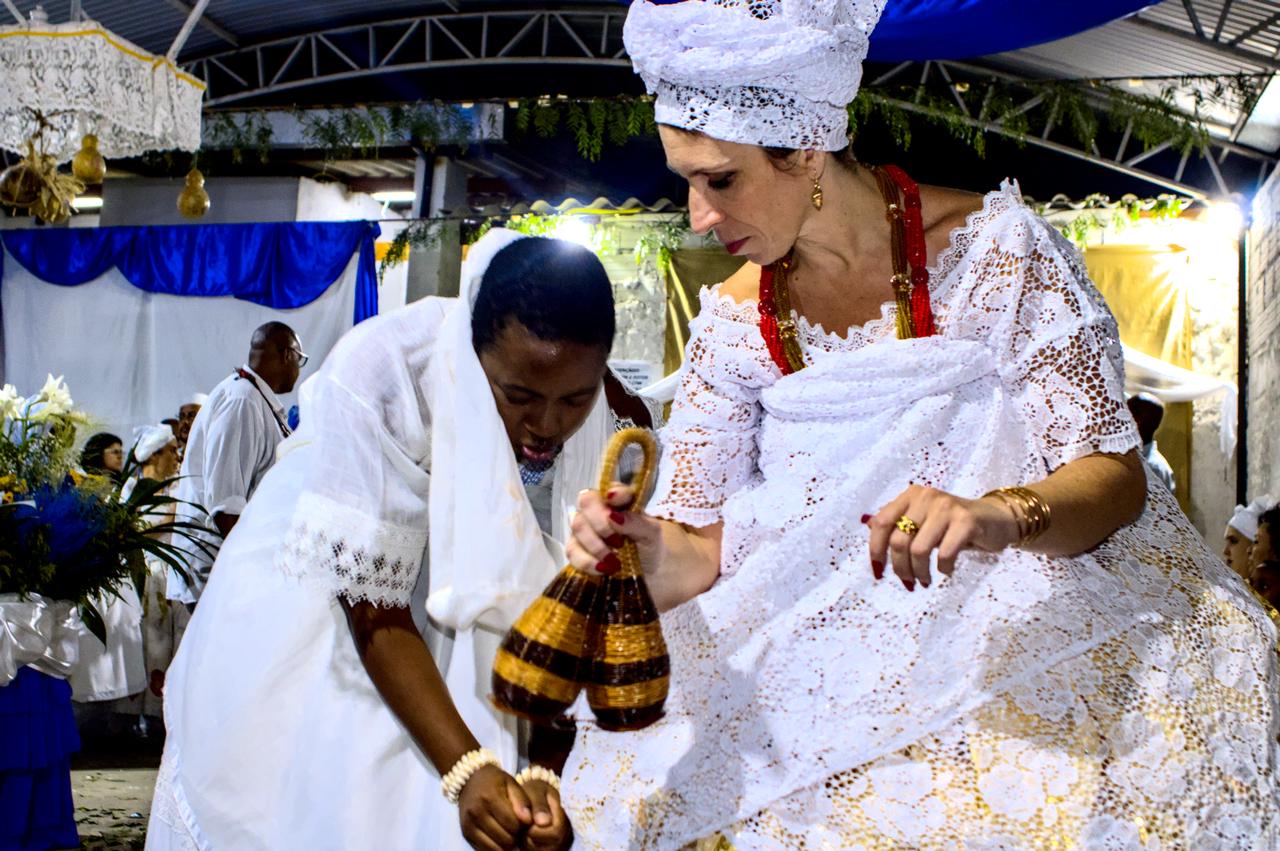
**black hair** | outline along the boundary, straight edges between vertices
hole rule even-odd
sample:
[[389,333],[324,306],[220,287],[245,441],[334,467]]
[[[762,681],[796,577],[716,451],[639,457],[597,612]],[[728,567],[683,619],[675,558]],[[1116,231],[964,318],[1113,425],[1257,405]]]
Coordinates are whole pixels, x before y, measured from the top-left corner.
[[121,438],[111,433],[102,432],[92,435],[86,442],[81,452],[80,461],[81,467],[88,473],[101,473],[106,471],[103,461],[103,455],[108,448],[115,444],[123,444]]
[[[1280,506],[1276,506],[1264,512],[1259,516],[1258,523],[1259,527],[1266,525],[1269,531],[1273,534],[1280,532]],[[1277,543],[1273,541],[1273,546]]]
[[[776,146],[764,146],[763,150],[775,168],[781,171],[788,172],[795,168],[801,149]],[[837,151],[828,152],[838,165],[855,172],[860,164],[850,145],[847,146]]]
[[528,237],[506,246],[495,255],[481,281],[472,316],[472,339],[475,350],[480,352],[492,344],[510,319],[518,322],[541,340],[552,342],[565,341],[599,347],[608,352],[612,347],[615,330],[614,304],[611,284],[599,259],[588,249],[567,241],[540,237]]

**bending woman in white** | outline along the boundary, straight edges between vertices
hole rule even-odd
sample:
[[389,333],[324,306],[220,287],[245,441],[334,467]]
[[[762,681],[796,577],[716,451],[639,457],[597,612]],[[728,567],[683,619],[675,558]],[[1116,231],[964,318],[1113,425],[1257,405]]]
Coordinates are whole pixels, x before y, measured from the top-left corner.
[[[833,73],[857,68],[881,3],[692,2],[632,5],[626,46],[652,89],[668,164],[689,180],[691,221],[752,261],[704,298],[688,344],[685,378],[666,431],[660,478],[649,516],[611,514],[595,495],[584,496],[569,551],[575,566],[588,570],[611,553],[605,539],[620,532],[637,540],[671,655],[671,690],[665,719],[638,733],[607,733],[584,721],[565,772],[564,798],[582,848],[672,848],[727,839],[735,848],[1275,848],[1279,843],[1276,743],[1278,691],[1274,629],[1241,582],[1213,556],[1163,487],[1147,488],[1134,422],[1126,410],[1116,325],[1072,246],[1029,210],[1011,184],[982,198],[928,186],[918,191],[938,335],[897,340],[893,253],[880,176],[840,153],[857,78]],[[788,277],[793,312],[775,318],[796,324],[799,363],[778,358],[791,347],[762,317]]]
[[[613,293],[595,255],[570,243],[493,230],[470,249],[459,299],[430,298],[360,324],[344,337],[302,392],[302,428],[281,445],[279,458],[220,551],[207,588],[167,675],[165,713],[168,736],[150,823],[147,848],[286,849],[492,849],[566,847],[571,834],[547,779],[513,779],[518,759],[516,724],[487,704],[490,664],[505,628],[553,576],[562,553],[549,553],[538,519],[559,535],[567,530],[566,506],[591,480],[613,423],[600,389],[614,332]],[[441,795],[442,776],[451,774],[447,787],[461,796],[456,808]],[[497,756],[492,765],[473,755],[481,745]]]

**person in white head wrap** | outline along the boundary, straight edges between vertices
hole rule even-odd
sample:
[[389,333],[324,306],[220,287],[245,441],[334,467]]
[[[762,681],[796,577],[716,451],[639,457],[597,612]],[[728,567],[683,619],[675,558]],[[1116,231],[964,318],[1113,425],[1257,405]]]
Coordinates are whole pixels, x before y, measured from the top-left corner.
[[516,721],[487,702],[492,659],[506,629],[562,566],[569,511],[580,488],[590,487],[613,422],[601,388],[614,331],[612,291],[602,266],[590,252],[571,243],[493,229],[472,246],[464,264],[459,299],[429,298],[362,323],[343,338],[300,392],[302,426],[280,446],[279,457],[219,553],[212,577],[166,677],[165,715],[168,734],[148,834],[148,848],[368,848],[372,849],[563,848],[570,842],[567,823],[549,781],[521,773]]
[[805,848],[1280,847],[1275,738],[1278,726],[1275,630],[1251,595],[1209,550],[1163,487],[1147,487],[1135,425],[1126,408],[1118,329],[1074,248],[1027,207],[1012,183],[981,197],[913,183],[900,169],[862,167],[848,154],[845,117],[882,3],[869,0],[709,0],[660,5],[633,2],[624,33],[628,51],[651,93],[668,164],[688,180],[691,225],[751,262],[703,295],[664,442],[656,491],[644,514],[609,515],[632,495],[618,486],[609,505],[584,494],[567,553],[580,570],[606,563],[615,534],[634,538],[661,616],[672,668],[665,718],[642,731],[613,734],[581,718],[562,791],[582,849]]
[[1267,494],[1255,499],[1247,505],[1237,505],[1225,529],[1223,559],[1226,565],[1247,581],[1250,573],[1249,549],[1256,538],[1259,518],[1263,513],[1276,505],[1276,501],[1271,495]]
[[[133,583],[124,583],[115,594],[103,595],[93,601],[108,628],[106,645],[86,629],[81,630],[78,661],[69,679],[73,689],[73,699],[82,703],[110,701],[109,711],[115,715],[138,715],[143,709],[143,695],[149,669],[164,667],[153,662],[155,641],[148,638],[162,631],[158,622],[161,610],[167,614],[170,607],[164,602],[156,604],[156,589],[163,598],[167,567],[161,560],[147,560],[148,574],[142,599]],[[166,425],[152,425],[136,428],[131,453],[137,464],[133,475],[121,485],[120,498],[128,501],[142,478],[168,480],[177,472],[177,445],[172,429]],[[152,527],[172,520],[171,508],[165,515],[146,518]],[[110,729],[113,719],[103,719]],[[171,617],[164,624],[171,627]],[[90,719],[82,717],[82,725]]]
[[208,402],[209,396],[204,393],[195,393],[178,408],[178,426],[175,432],[180,447],[185,446],[191,428],[200,410]]

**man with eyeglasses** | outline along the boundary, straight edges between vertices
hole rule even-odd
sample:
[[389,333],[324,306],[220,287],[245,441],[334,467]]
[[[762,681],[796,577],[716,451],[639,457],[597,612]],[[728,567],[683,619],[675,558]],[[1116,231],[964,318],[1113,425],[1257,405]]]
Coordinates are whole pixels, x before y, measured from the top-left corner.
[[231,531],[261,479],[274,462],[278,443],[290,434],[287,415],[277,394],[291,393],[308,359],[294,330],[282,322],[269,322],[254,330],[246,363],[233,371],[211,391],[190,428],[177,491],[177,519],[199,524],[207,529],[198,543],[185,541],[179,545],[187,555],[187,579],[171,568],[167,588],[168,598],[194,606],[206,582],[222,539]]

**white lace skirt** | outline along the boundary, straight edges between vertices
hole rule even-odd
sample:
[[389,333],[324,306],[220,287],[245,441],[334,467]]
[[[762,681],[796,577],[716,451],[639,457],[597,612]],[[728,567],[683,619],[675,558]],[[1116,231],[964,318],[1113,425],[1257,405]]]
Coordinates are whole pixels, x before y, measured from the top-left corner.
[[[286,456],[268,475],[220,553],[215,569],[166,676],[165,718],[168,736],[149,829],[148,847],[279,851],[283,849],[467,849],[458,825],[458,810],[441,795],[439,776],[376,691],[358,656],[342,608],[322,582],[286,575],[272,562],[288,523],[307,448]],[[461,714],[482,743],[515,768],[516,743],[507,720],[497,717],[484,698],[488,688],[488,662],[497,648],[467,632],[455,642],[446,680]]]
[[1240,582],[1217,561],[1163,488],[1153,487],[1143,517],[1081,557],[1051,559],[1011,549],[997,556],[963,556],[954,575],[909,593],[893,576],[874,581],[860,513],[880,507],[914,480],[971,497],[999,485],[1043,478],[1038,454],[1009,410],[989,355],[980,345],[919,341],[926,368],[901,382],[901,354],[890,347],[868,347],[856,362],[811,367],[765,391],[759,465],[765,477],[726,502],[722,577],[712,589],[662,617],[673,669],[666,718],[641,732],[608,733],[583,720],[564,778],[564,796],[581,847],[595,849],[677,849],[720,833],[738,849],[831,848],[1273,848],[1280,845],[1276,747],[1278,680],[1274,629]]

